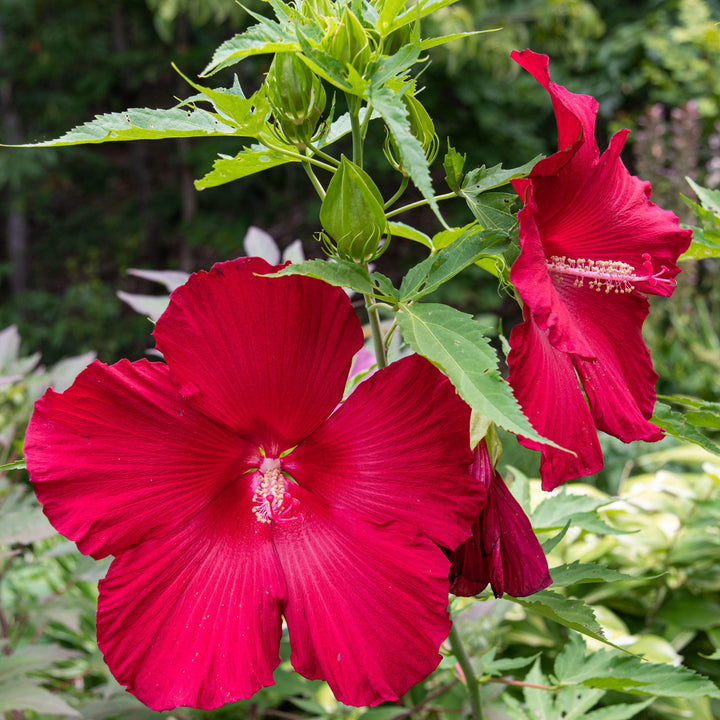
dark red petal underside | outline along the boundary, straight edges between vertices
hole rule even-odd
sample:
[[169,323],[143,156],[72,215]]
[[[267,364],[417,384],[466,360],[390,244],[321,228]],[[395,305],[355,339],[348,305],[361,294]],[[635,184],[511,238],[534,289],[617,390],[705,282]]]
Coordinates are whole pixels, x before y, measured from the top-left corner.
[[98,643],[115,678],[154,711],[183,706],[209,709],[252,695],[256,690],[273,683],[272,673],[279,662],[278,651],[281,633],[280,615],[285,606],[286,590],[278,558],[271,541],[269,525],[258,523],[252,513],[248,487],[238,481],[174,534],[154,537],[122,553],[112,562],[107,578],[101,581],[98,611]]
[[124,360],[110,367],[96,361],[83,371],[69,389],[59,395],[50,389],[37,403],[24,441],[27,467],[37,495],[50,521],[61,533],[77,543],[81,551],[95,557],[116,554],[158,528],[169,531],[180,526],[212,500],[225,485],[239,475],[253,458],[253,450],[246,442],[196,411],[179,395],[165,365],[144,360],[133,363]]
[[197,273],[173,293],[168,309],[158,321],[154,334],[158,345],[180,386],[180,391],[207,414],[234,430],[262,444],[268,455],[276,455],[297,444],[328,417],[341,398],[353,356],[363,344],[362,329],[348,298],[340,289],[308,277],[265,278],[258,275],[278,270],[259,258],[244,258],[216,265],[210,272]]

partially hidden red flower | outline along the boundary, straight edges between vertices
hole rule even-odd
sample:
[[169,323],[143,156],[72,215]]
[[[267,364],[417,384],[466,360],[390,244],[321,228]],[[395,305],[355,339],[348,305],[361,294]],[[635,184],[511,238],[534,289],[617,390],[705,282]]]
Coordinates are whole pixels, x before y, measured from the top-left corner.
[[567,480],[597,472],[604,464],[596,430],[601,430],[627,442],[635,440],[656,441],[663,433],[650,421],[655,401],[655,372],[640,330],[649,310],[646,294],[671,296],[679,269],[676,262],[691,242],[691,230],[680,229],[676,216],[650,202],[651,186],[628,173],[619,156],[629,131],[621,130],[611,138],[608,149],[600,156],[594,135],[598,102],[590,96],[572,93],[550,80],[547,56],[525,50],[511,54],[550,94],[557,122],[559,151],[536,164],[529,176],[513,184],[525,204],[519,213],[520,253],[509,275],[524,304],[524,322],[511,330],[508,377],[517,398],[536,430],[573,454],[522,438],[523,445],[542,451],[541,472],[543,488],[549,490]]
[[468,597],[478,595],[489,583],[497,599],[506,592],[516,598],[530,595],[549,586],[552,582],[545,555],[535,535],[528,518],[505,484],[499,472],[493,468],[485,439],[476,446],[471,472],[474,478],[486,489],[486,503],[472,529],[472,535],[451,554],[450,591],[455,595]]
[[110,367],[94,361],[62,395],[49,390],[38,402],[26,438],[27,466],[38,497],[53,525],[92,557],[115,556],[100,587],[97,640],[114,677],[154,710],[180,706],[211,708],[248,696],[273,682],[281,634],[281,615],[286,619],[294,668],[309,679],[326,679],[340,701],[359,706],[396,698],[437,667],[439,646],[451,628],[446,612],[449,563],[438,546],[453,547],[466,538],[483,496],[469,473],[469,410],[440,372],[420,356],[407,357],[370,376],[339,406],[352,359],[364,340],[360,325],[343,290],[306,277],[264,278],[274,267],[253,257],[225,263],[195,275],[172,294],[169,306],[153,333],[166,362],[122,361]]

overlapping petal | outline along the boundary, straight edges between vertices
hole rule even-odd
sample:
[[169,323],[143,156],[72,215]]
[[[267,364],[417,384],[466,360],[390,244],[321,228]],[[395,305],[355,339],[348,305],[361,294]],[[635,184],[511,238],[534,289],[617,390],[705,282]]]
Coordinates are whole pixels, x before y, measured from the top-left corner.
[[469,408],[459,397],[446,377],[424,358],[413,355],[393,363],[362,382],[328,421],[302,443],[285,459],[284,466],[300,485],[336,506],[342,506],[380,522],[397,519],[409,522],[442,546],[454,547],[465,539],[482,500],[482,492],[466,472],[472,457],[469,444]]
[[[671,295],[678,271],[677,258],[689,246],[691,231],[679,229],[677,217],[650,202],[650,185],[630,175],[619,157],[628,131],[617,132],[600,158],[593,133],[597,103],[587,96],[574,94],[550,81],[547,57],[528,50],[511,54],[549,92],[558,123],[559,152],[536,165],[528,178],[514,183],[525,205],[518,215],[521,252],[509,275],[524,304],[525,322],[511,333],[510,381],[525,412],[541,434],[576,453],[576,458],[543,446],[541,472],[546,490],[564,481],[600,469],[603,463],[594,428],[601,429],[626,441],[660,439],[660,430],[648,422],[654,408],[656,376],[640,332],[649,307],[643,294]],[[530,448],[538,445],[523,440]]]
[[78,544],[81,551],[97,558],[122,551],[158,528],[168,533],[207,505],[225,484],[240,474],[258,451],[194,409],[179,394],[165,365],[144,360],[134,363],[123,361],[109,367],[96,361],[80,374],[72,386],[61,395],[50,390],[38,401],[26,434],[25,451],[28,470],[38,497],[48,518],[59,531]]
[[439,647],[449,632],[450,622],[446,614],[449,564],[442,551],[414,528],[402,522],[373,523],[345,507],[331,506],[298,488],[303,517],[302,523],[289,523],[275,530],[274,540],[288,586],[288,603],[285,612],[292,651],[291,660],[296,670],[306,677],[326,679],[338,700],[351,705],[372,705],[397,698],[435,669],[440,660]]
[[280,616],[286,603],[286,588],[277,554],[272,544],[270,526],[257,523],[250,510],[251,500],[248,486],[235,482],[199,513],[171,534],[154,536],[114,558],[106,578],[101,582],[98,610],[98,643],[115,678],[152,709],[160,710],[183,706],[210,709],[251,695],[260,688],[273,683],[272,673],[279,662],[278,652],[281,633]]
[[504,592],[516,597],[523,597],[548,587],[552,581],[544,553],[534,533],[528,518],[505,484],[499,473],[492,468],[486,444],[482,441],[475,450],[475,461],[471,467],[472,475],[487,487],[487,502],[473,528],[471,537],[454,551],[451,558],[450,591],[459,596],[471,596],[482,592],[489,582],[496,597],[501,597]]
[[259,276],[277,269],[258,258],[244,258],[216,265],[209,273],[197,273],[172,294],[169,307],[157,323],[154,334],[157,344],[179,385],[181,393],[209,415],[233,430],[262,444],[269,455],[276,455],[294,446],[322,423],[341,399],[353,355],[361,348],[363,340],[361,326],[346,295],[339,289],[307,277],[265,278]]

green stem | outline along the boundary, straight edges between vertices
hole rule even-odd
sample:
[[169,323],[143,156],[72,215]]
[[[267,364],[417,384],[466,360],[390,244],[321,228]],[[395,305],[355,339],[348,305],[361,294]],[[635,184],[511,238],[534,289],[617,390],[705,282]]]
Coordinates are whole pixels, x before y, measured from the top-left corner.
[[314,145],[308,143],[307,147],[311,152],[327,161],[337,168],[340,164],[337,159],[322,150]]
[[310,164],[307,160],[302,161],[302,165],[312,184],[321,199],[324,199],[326,194],[325,190],[315,175]]
[[[386,217],[389,218],[402,213],[428,204],[427,200],[423,199],[392,211],[386,214]],[[435,201],[440,201],[457,197],[455,191],[441,195],[435,196]]]
[[377,364],[379,369],[387,367],[387,360],[378,312],[377,306],[373,297],[369,295],[364,295],[365,305],[371,330],[374,350]]
[[352,149],[353,161],[357,166],[362,167],[363,165],[363,144],[362,131],[359,118],[359,109],[355,112],[350,112],[351,127],[352,133]]
[[402,179],[401,184],[399,188],[395,194],[385,203],[384,208],[386,209],[390,207],[401,197],[408,185],[409,179],[408,175],[404,175]]
[[286,148],[280,147],[268,141],[266,137],[259,136],[258,139],[261,144],[267,148],[278,152],[288,157],[301,162],[305,162],[305,161],[330,172],[334,173],[337,168],[311,157],[300,153],[287,150]]
[[483,716],[480,701],[478,681],[470,658],[460,636],[455,623],[453,623],[449,635],[449,640],[451,648],[463,672],[470,702],[472,716],[473,720],[483,720]]

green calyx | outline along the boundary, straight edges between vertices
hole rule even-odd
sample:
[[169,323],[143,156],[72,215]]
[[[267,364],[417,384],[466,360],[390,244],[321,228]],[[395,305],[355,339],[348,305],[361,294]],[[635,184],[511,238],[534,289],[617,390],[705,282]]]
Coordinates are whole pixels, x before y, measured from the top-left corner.
[[294,52],[283,52],[275,55],[266,79],[268,97],[273,113],[283,135],[287,141],[301,148],[305,147],[312,139],[326,104],[326,94],[321,82]]
[[[408,114],[408,119],[411,133],[418,139],[421,144],[429,166],[435,160],[439,147],[439,141],[432,120],[427,111],[417,98],[408,91],[403,95],[402,99]],[[393,167],[402,172],[404,171],[400,162],[397,158],[400,157],[392,137],[388,140],[383,149],[388,161]]]
[[320,220],[324,230],[334,239],[337,251],[340,256],[358,262],[368,262],[379,256],[378,250],[381,238],[386,229],[386,220],[382,195],[373,181],[366,172],[343,156],[339,168],[330,182],[320,212]]
[[360,75],[364,74],[372,54],[368,34],[360,21],[347,5],[345,6],[338,24],[329,38],[329,52],[345,66],[351,65]]

